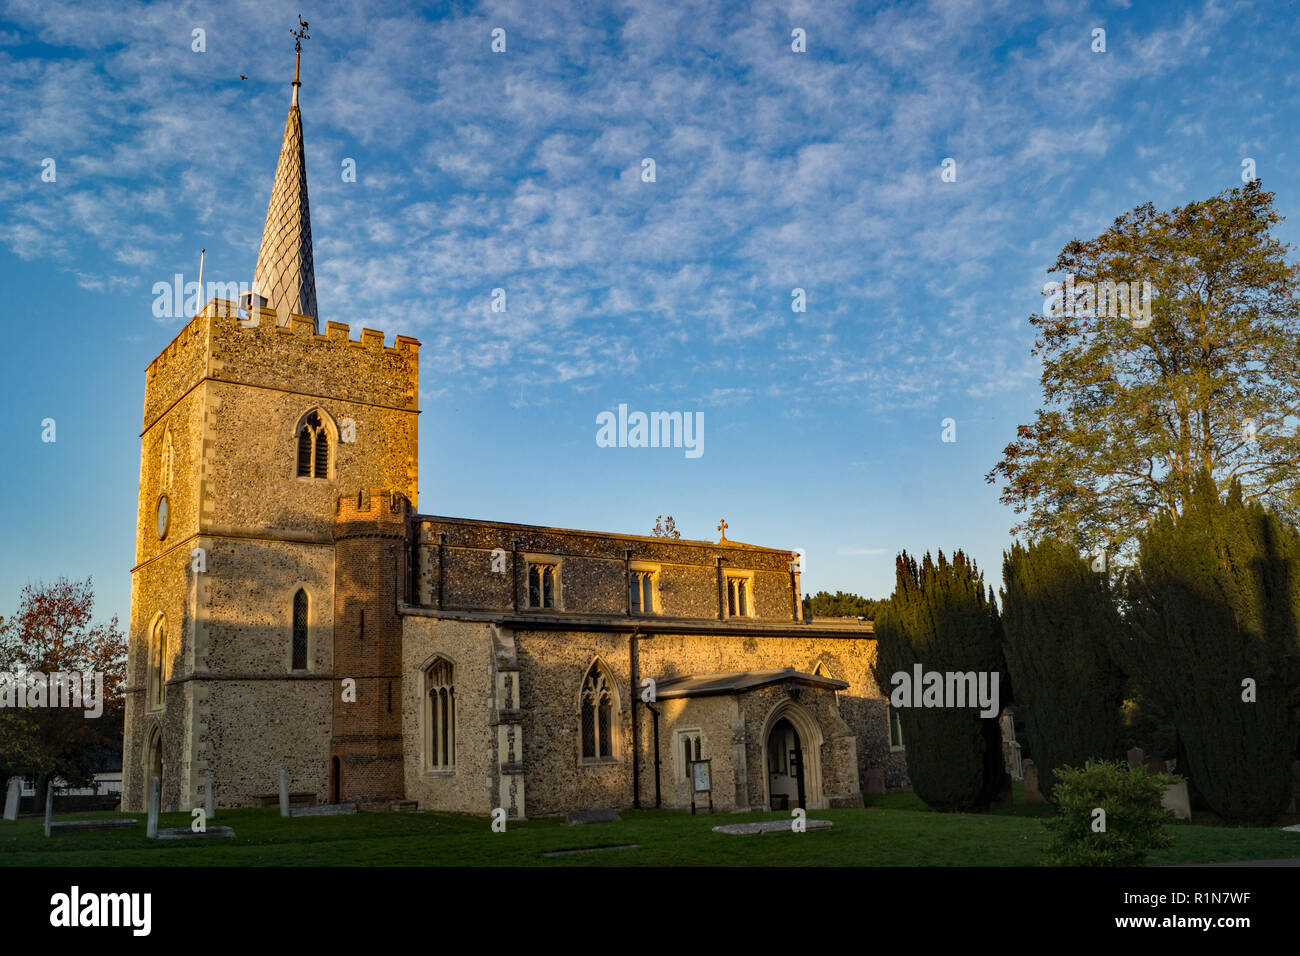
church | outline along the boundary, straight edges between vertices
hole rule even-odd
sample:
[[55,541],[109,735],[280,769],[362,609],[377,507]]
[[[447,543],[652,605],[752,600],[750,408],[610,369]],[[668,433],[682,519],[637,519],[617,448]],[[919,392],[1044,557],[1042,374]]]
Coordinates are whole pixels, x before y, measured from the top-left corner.
[[901,731],[871,673],[876,650],[870,622],[805,620],[797,553],[727,540],[705,541],[564,529],[421,512],[418,495],[419,341],[318,320],[297,69],[250,296],[209,300],[146,369],[131,610],[123,775],[123,810],[144,810],[151,779],[159,778],[164,811],[201,807],[209,774],[221,808],[270,802],[283,770],[298,801],[485,814],[503,807],[513,819],[597,808],[710,806],[719,811],[862,806],[862,794],[907,784]]

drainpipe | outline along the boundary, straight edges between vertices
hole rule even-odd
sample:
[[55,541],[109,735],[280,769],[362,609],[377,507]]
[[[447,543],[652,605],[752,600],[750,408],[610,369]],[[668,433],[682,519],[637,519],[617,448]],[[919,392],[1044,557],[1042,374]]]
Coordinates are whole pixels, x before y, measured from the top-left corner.
[[444,585],[445,575],[447,532],[439,533],[438,560],[438,577],[437,606],[439,610],[444,609],[445,595]]
[[626,613],[629,617],[632,613],[631,602],[631,593],[630,562],[632,554],[632,549],[625,549],[625,583]]
[[800,572],[796,571],[797,555],[792,552],[791,557],[790,570],[791,592],[793,608],[793,620],[798,624],[802,618],[802,611],[800,597]]
[[640,743],[639,730],[640,726],[638,710],[636,704],[640,694],[639,653],[639,629],[635,629],[629,636],[629,650],[632,698],[631,714],[633,743],[632,747],[633,809],[640,809],[640,771],[639,748]]
[[724,620],[726,607],[724,589],[724,579],[722,566],[724,558],[719,556],[715,558],[718,598],[718,620]]
[[519,551],[520,541],[516,537],[512,544],[513,553],[512,562],[512,577],[513,609],[516,614],[519,610]]
[[655,783],[655,808],[659,809],[661,804],[660,764],[659,723],[660,712],[651,704],[647,701],[645,707],[652,713],[653,728]]

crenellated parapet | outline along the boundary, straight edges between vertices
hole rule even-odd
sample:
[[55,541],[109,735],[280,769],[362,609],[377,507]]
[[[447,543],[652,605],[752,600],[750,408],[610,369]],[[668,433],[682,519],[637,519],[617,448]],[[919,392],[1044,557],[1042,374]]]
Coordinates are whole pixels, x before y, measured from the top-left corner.
[[143,428],[144,432],[186,393],[205,378],[253,386],[295,391],[305,395],[325,395],[365,404],[410,411],[418,410],[419,340],[398,334],[391,345],[385,345],[385,333],[364,327],[354,340],[349,324],[328,321],[324,333],[317,333],[312,317],[292,314],[284,324],[278,324],[274,310],[258,307],[241,316],[235,302],[214,297],[189,322],[147,367]]

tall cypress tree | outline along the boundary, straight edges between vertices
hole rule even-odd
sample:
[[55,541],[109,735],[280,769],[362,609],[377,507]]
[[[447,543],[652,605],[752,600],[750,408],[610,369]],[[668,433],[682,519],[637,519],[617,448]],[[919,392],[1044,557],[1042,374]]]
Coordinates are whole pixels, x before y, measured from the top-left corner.
[[1121,667],[1134,673],[1172,715],[1188,761],[1178,771],[1188,773],[1212,810],[1233,824],[1269,824],[1289,800],[1289,769],[1296,742],[1295,712],[1291,696],[1300,677],[1300,534],[1256,503],[1243,503],[1240,485],[1233,483],[1226,500],[1220,500],[1211,478],[1200,473],[1181,517],[1160,516],[1139,538],[1138,566],[1127,576],[1126,592],[1133,629],[1112,648]]
[[[986,597],[982,576],[974,563],[958,550],[950,563],[940,551],[937,565],[927,553],[920,565],[904,551],[896,560],[896,588],[890,599],[879,607],[875,623],[877,654],[874,670],[878,684],[887,695],[894,687],[896,673],[912,678],[916,663],[926,672],[972,672],[997,676],[1000,694],[1005,690],[1005,673],[999,641],[998,616],[990,591]],[[908,771],[915,793],[931,808],[942,811],[986,810],[1006,783],[997,716],[982,719],[978,705],[959,708],[948,706],[911,707],[898,711],[907,746]]]
[[1082,766],[1090,759],[1101,761],[1119,758],[1121,746],[1121,671],[1111,660],[1108,642],[1123,624],[1109,589],[1107,574],[1096,572],[1072,547],[1054,538],[1044,538],[1026,548],[1017,543],[1004,556],[1001,611],[1006,663],[1015,689],[1016,712],[1025,718],[1043,791],[1049,796],[1056,782],[1053,772],[1059,766]]

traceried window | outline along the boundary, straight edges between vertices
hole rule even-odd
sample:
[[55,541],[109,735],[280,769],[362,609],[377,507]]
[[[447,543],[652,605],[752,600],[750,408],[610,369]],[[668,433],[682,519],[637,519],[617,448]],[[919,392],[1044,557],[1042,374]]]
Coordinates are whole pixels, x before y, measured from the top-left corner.
[[528,566],[528,607],[533,608],[549,609],[558,607],[559,567],[555,564],[529,561]]
[[608,676],[598,663],[594,663],[584,678],[581,697],[581,724],[582,758],[586,760],[597,760],[612,759],[613,753],[614,697]]
[[151,710],[159,710],[165,706],[165,683],[167,675],[167,639],[165,619],[159,618],[155,624],[150,638],[148,691]]
[[329,464],[329,436],[318,412],[314,411],[307,415],[299,427],[297,438],[297,472],[298,477],[328,478]]
[[659,610],[657,595],[657,575],[654,571],[634,569],[629,572],[629,605],[632,614],[657,614]]
[[309,606],[307,594],[304,589],[299,589],[294,596],[293,607],[292,632],[292,670],[299,671],[307,669],[308,653],[308,616]]
[[692,761],[702,760],[702,735],[700,730],[696,729],[675,731],[677,751],[679,756],[678,779],[686,781],[690,779],[690,766]]
[[428,769],[433,770],[449,770],[455,766],[455,698],[453,665],[445,659],[438,659],[425,672],[425,717],[426,734],[425,747]]
[[751,580],[748,576],[728,576],[726,580],[727,590],[727,611],[728,617],[746,617],[752,615],[752,596],[750,592]]

